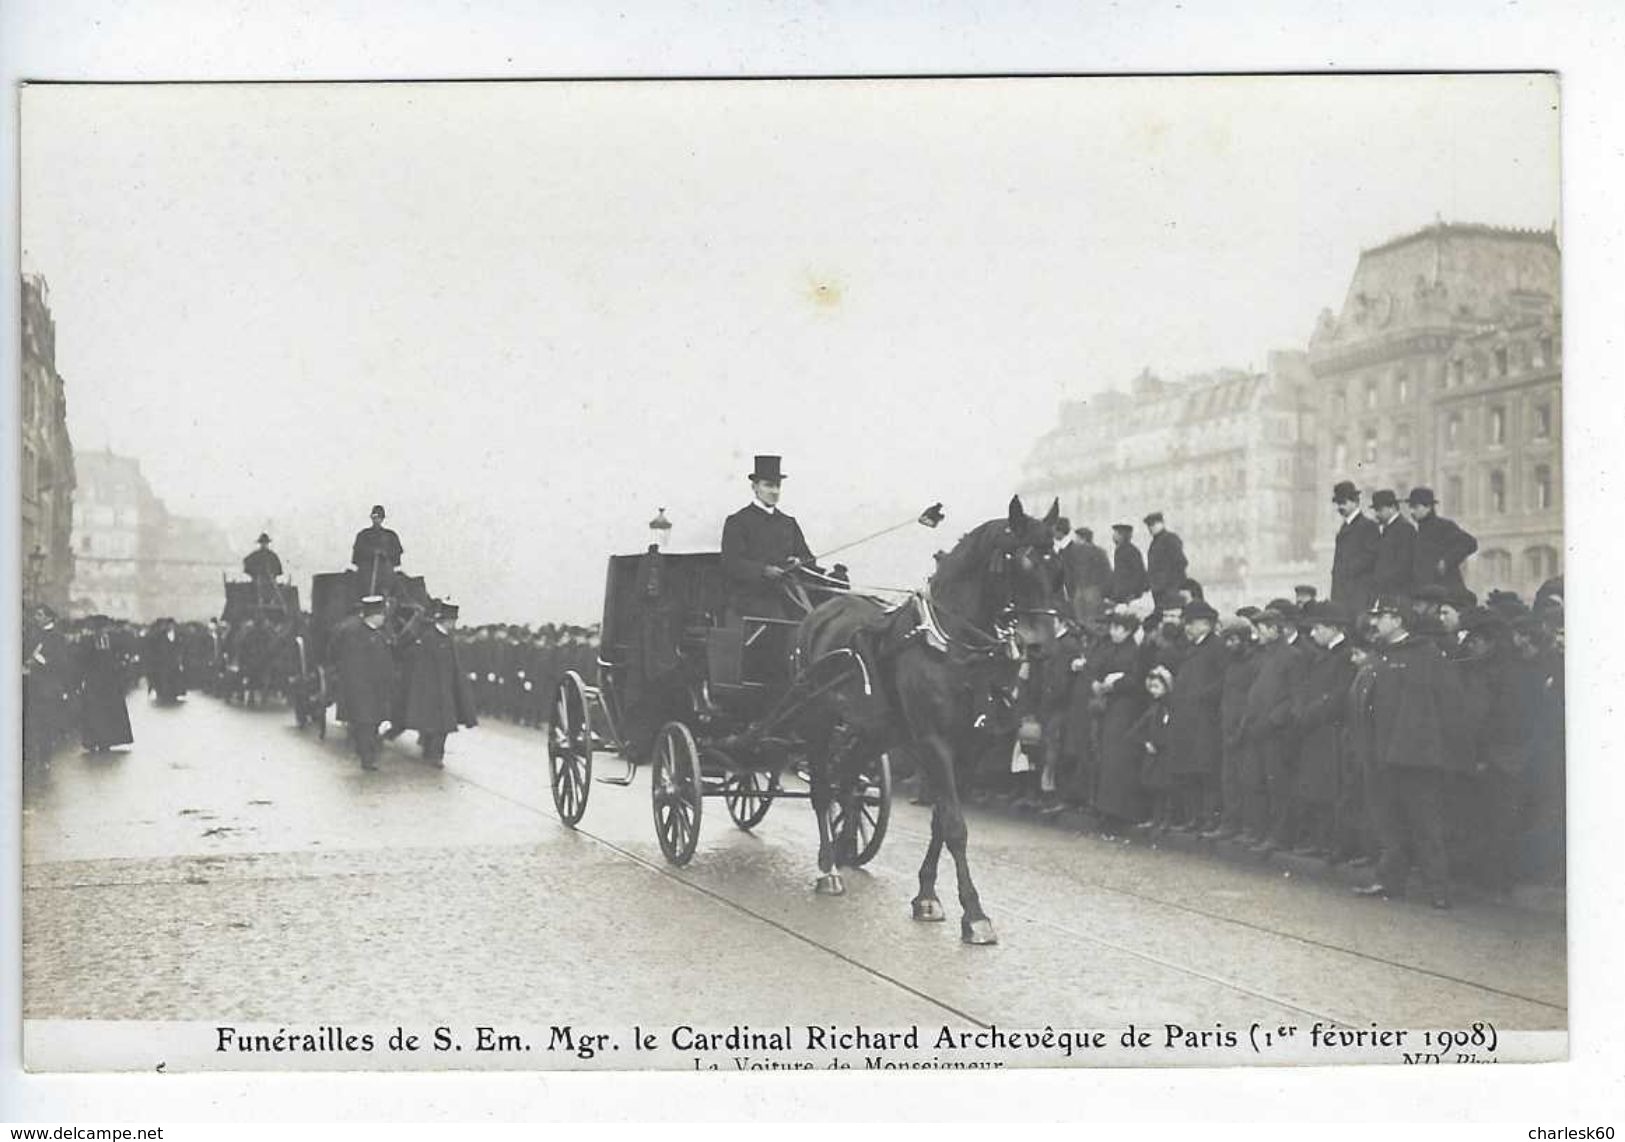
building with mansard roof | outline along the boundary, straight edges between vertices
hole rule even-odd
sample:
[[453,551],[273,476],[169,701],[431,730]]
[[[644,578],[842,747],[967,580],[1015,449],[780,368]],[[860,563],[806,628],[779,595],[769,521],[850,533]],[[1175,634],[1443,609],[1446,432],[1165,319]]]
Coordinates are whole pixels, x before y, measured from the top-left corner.
[[50,309],[48,285],[42,276],[31,274],[23,276],[21,297],[20,422],[20,541],[23,595],[27,603],[44,603],[60,611],[66,611],[75,567],[71,539],[76,476],[73,449],[67,426],[65,384],[56,367],[56,326]]
[[1127,386],[1062,404],[1058,425],[1039,439],[1023,465],[1022,493],[1041,503],[1055,496],[1075,526],[1089,526],[1102,546],[1109,548],[1112,523],[1134,523],[1137,543],[1144,550],[1148,537],[1140,521],[1149,511],[1162,510],[1169,528],[1183,538],[1192,576],[1202,582],[1209,599],[1220,605],[1236,605],[1255,596],[1279,593],[1304,577],[1311,557],[1315,511],[1311,375],[1302,351],[1270,352],[1265,371],[1228,369],[1166,381],[1145,370]]
[[[1544,580],[1562,570],[1560,255],[1555,233],[1440,222],[1361,252],[1340,311],[1324,310],[1311,339],[1308,360],[1314,377],[1316,494],[1325,500],[1337,479],[1352,479],[1367,492],[1390,486],[1402,497],[1414,486],[1432,487],[1440,500],[1439,511],[1478,536],[1480,551],[1464,568],[1468,585],[1482,594],[1494,586],[1517,590],[1527,596]],[[1329,568],[1337,521],[1329,508],[1318,514],[1314,543],[1317,565]]]

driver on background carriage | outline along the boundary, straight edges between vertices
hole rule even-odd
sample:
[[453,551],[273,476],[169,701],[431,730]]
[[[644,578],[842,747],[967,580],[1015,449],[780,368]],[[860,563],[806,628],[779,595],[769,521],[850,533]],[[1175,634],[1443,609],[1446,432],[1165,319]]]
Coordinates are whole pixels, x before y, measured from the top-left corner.
[[352,563],[360,574],[363,595],[393,595],[397,570],[404,550],[397,533],[382,525],[387,513],[382,505],[374,505],[370,512],[371,524],[356,534],[352,551]]
[[242,560],[243,571],[255,585],[257,602],[263,605],[275,598],[275,582],[284,573],[280,559],[271,548],[271,537],[263,532],[256,538],[257,547]]

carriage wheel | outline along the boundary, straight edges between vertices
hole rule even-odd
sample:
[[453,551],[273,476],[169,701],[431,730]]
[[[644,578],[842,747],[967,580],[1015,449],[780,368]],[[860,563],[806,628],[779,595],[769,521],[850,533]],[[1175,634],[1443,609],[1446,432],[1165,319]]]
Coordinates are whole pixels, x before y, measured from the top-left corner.
[[764,773],[752,771],[728,775],[724,783],[724,797],[730,816],[738,828],[749,831],[763,820],[771,806],[777,781]]
[[[889,757],[883,753],[859,773],[855,781],[856,791],[852,867],[860,867],[868,863],[879,851],[886,834],[891,813],[892,785]],[[831,820],[832,836],[839,842],[845,823],[841,800],[837,798],[831,805]]]
[[651,783],[652,806],[657,838],[667,861],[681,867],[689,862],[697,845],[703,802],[698,750],[691,732],[682,722],[666,723],[657,737],[654,750]]
[[584,683],[575,671],[567,671],[559,680],[554,691],[548,736],[548,748],[552,794],[558,815],[567,826],[574,828],[584,814],[590,791],[593,748]]

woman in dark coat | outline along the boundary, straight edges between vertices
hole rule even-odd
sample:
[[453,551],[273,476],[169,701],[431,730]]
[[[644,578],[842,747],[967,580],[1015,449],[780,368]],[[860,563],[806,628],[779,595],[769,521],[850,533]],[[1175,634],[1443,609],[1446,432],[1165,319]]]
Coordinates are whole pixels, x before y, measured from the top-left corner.
[[174,620],[165,618],[154,623],[143,639],[141,669],[147,681],[147,688],[160,704],[172,704],[187,692],[183,672],[182,642]]
[[133,744],[133,737],[125,700],[126,688],[123,662],[110,629],[110,619],[99,615],[90,617],[75,649],[80,693],[80,733],[83,749],[93,753],[104,752],[116,746]]
[[1092,657],[1092,691],[1098,703],[1098,722],[1100,729],[1100,764],[1095,806],[1107,831],[1122,829],[1142,819],[1145,811],[1139,773],[1143,749],[1131,732],[1144,707],[1145,695],[1139,664],[1140,652],[1131,635],[1139,622],[1126,608],[1113,613],[1108,623],[1109,642]]
[[1092,800],[1096,765],[1090,669],[1091,653],[1089,636],[1082,631],[1070,630],[1052,644],[1051,653],[1046,662],[1044,724],[1047,750],[1056,760],[1054,771],[1057,795],[1061,805],[1087,806]]

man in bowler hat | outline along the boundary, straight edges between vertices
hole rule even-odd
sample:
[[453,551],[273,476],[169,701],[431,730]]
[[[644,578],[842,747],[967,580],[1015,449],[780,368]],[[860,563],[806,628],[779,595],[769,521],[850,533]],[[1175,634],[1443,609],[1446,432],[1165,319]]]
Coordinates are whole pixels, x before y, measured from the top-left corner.
[[1414,551],[1417,537],[1415,529],[1401,511],[1396,494],[1390,489],[1380,489],[1373,494],[1372,505],[1378,531],[1372,586],[1374,595],[1393,597],[1410,595],[1414,589]]
[[753,497],[750,503],[726,518],[721,541],[722,566],[728,589],[728,608],[735,618],[746,615],[763,618],[796,618],[795,610],[784,590],[785,577],[799,566],[813,566],[815,559],[796,520],[778,509],[784,475],[778,455],[758,455],[749,478]]
[[1412,490],[1407,501],[1417,531],[1413,555],[1413,576],[1416,586],[1436,584],[1459,591],[1465,587],[1461,568],[1466,559],[1479,549],[1477,539],[1453,521],[1437,515],[1437,499],[1429,487],[1417,487]]
[[1360,503],[1361,491],[1352,481],[1342,480],[1335,485],[1332,494],[1333,505],[1342,520],[1335,541],[1330,600],[1349,613],[1361,613],[1368,608],[1375,593],[1374,586],[1380,530],[1376,522],[1362,512]]

